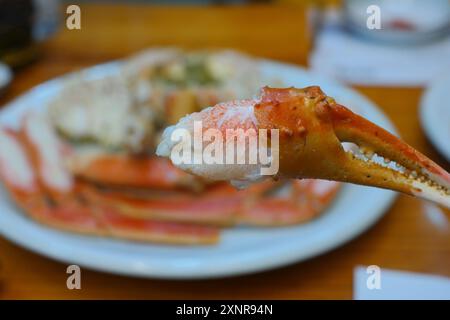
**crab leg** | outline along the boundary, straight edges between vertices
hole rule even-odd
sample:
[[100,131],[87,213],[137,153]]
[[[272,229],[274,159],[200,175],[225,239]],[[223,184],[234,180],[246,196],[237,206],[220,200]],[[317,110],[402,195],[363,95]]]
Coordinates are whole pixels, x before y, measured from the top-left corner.
[[180,222],[221,226],[230,226],[238,224],[272,227],[276,226],[297,224],[318,216],[332,201],[339,188],[339,183],[327,181],[311,180],[294,180],[287,183],[275,183],[271,181],[267,181],[255,184],[244,190],[238,191],[228,185],[212,186],[200,196],[183,192],[176,194],[159,194],[156,198],[126,195],[113,191],[104,192],[93,188],[86,188],[85,193],[86,197],[96,203],[103,203],[113,205],[123,216],[136,218],[153,219],[164,221],[176,221]]
[[[58,172],[58,153],[53,153],[57,148],[58,144],[50,138],[53,134],[41,119],[30,117],[25,120],[23,130],[19,133],[15,133],[10,130],[0,129],[0,175],[10,193],[16,202],[26,213],[39,222],[61,229],[77,232],[98,235],[104,235],[140,241],[150,241],[177,244],[212,244],[218,241],[218,229],[210,227],[157,221],[149,219],[136,219],[123,216],[111,205],[88,202],[81,192],[83,186],[74,181],[69,175],[67,180],[62,179],[65,173]],[[31,137],[30,133],[39,133]]]
[[[203,132],[210,129],[217,129],[221,132],[226,132],[231,129],[253,129],[260,133],[261,129],[274,130],[278,133],[279,153],[273,154],[272,161],[278,161],[279,169],[275,176],[285,178],[305,178],[334,180],[391,189],[440,203],[450,208],[450,175],[435,163],[385,130],[357,115],[328,97],[317,87],[276,89],[264,87],[260,97],[253,100],[243,100],[220,104],[183,118],[177,125],[170,127],[164,132],[162,141],[158,148],[157,153],[162,156],[172,157],[172,150],[179,141],[172,141],[172,134],[178,129],[182,129],[190,133],[195,140],[195,121],[201,122]],[[264,178],[261,173],[262,164],[252,165],[248,164],[240,165],[213,166],[192,162],[175,164],[184,170],[214,180],[248,181]],[[374,152],[384,158],[386,162],[395,161],[400,168],[395,169],[372,161],[363,160],[343,149],[342,142],[354,142],[364,151]],[[276,142],[269,137],[271,147]]]
[[99,216],[99,220],[105,224],[108,234],[114,237],[138,241],[143,241],[163,243],[183,245],[203,245],[214,244],[219,241],[219,229],[213,227],[190,224],[161,221],[150,219],[134,218],[125,216],[117,211],[113,206],[101,206],[97,205],[93,207],[97,212]]
[[76,150],[65,158],[65,162],[70,172],[76,176],[92,182],[104,185],[125,186],[137,188],[153,188],[170,190],[176,188],[198,191],[203,188],[204,184],[198,177],[188,174],[173,166],[170,162],[165,159],[147,156],[134,156],[122,154],[97,154]]
[[186,223],[205,224],[221,226],[229,226],[235,223],[234,218],[236,214],[240,210],[242,202],[242,196],[238,196],[235,190],[230,190],[230,192],[225,194],[213,195],[210,197],[203,195],[199,197],[195,194],[186,193],[186,192],[176,194],[172,193],[166,195],[162,194],[154,198],[143,198],[112,191],[106,192],[91,187],[84,190],[86,197],[94,202],[113,205],[124,216],[139,219],[155,219],[163,221],[176,221]]

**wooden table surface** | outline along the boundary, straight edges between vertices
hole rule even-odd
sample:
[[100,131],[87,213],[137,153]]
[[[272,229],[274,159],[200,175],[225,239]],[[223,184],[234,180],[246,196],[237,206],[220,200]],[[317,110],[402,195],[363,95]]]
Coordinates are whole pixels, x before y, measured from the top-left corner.
[[[308,261],[271,271],[241,277],[202,281],[174,281],[137,279],[105,274],[82,269],[82,289],[69,291],[66,287],[66,265],[53,261],[30,252],[0,238],[0,299],[40,298],[126,298],[139,299],[143,298],[182,299],[209,298],[344,299],[352,299],[352,274],[355,266],[376,264],[383,268],[389,268],[450,276],[450,227],[438,227],[431,223],[422,201],[405,196],[399,196],[394,205],[379,222],[364,234],[338,249]],[[120,57],[150,46],[175,45],[188,48],[227,47],[238,49],[256,55],[305,65],[310,47],[310,32],[306,29],[305,8],[260,6],[244,7],[161,7],[100,5],[81,5],[82,17],[82,29],[69,31],[65,28],[43,46],[41,56],[37,62],[19,71],[9,91],[0,100],[3,104],[41,82],[70,71]],[[418,106],[422,90],[416,89],[382,88],[356,88],[378,104],[394,122],[403,138],[409,143],[448,169],[449,165],[439,156],[426,139],[420,127],[418,116]],[[449,211],[443,211],[449,220]]]

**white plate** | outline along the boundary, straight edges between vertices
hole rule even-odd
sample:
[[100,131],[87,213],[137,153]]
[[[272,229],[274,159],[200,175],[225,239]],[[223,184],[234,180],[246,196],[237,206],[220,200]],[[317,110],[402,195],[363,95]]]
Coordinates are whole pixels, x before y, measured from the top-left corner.
[[[237,227],[224,231],[220,243],[214,246],[198,247],[169,246],[128,242],[114,239],[85,236],[63,232],[40,225],[24,216],[9,200],[4,190],[0,190],[0,233],[12,241],[35,252],[60,261],[102,271],[128,275],[159,278],[208,278],[244,274],[278,267],[307,259],[337,247],[363,232],[377,221],[393,202],[395,194],[385,190],[350,185],[346,185],[330,209],[321,217],[307,224],[290,227],[268,229],[260,228]],[[357,110],[368,118],[391,131],[395,130],[388,119],[369,101],[354,91],[312,75],[299,67],[267,61],[262,61],[263,74],[267,76],[275,76],[291,86],[302,87],[315,84],[321,85],[325,92],[334,97],[339,101]],[[36,87],[13,102],[0,112],[0,124],[17,125],[20,115],[28,110],[45,108],[47,101],[61,89],[61,79],[56,79]],[[86,75],[90,77],[101,77],[117,70],[117,63],[96,66],[87,70]]]
[[443,155],[450,161],[450,102],[448,98],[450,90],[450,75],[446,74],[432,82],[427,89],[422,98],[421,104],[420,115],[422,126],[430,140]]

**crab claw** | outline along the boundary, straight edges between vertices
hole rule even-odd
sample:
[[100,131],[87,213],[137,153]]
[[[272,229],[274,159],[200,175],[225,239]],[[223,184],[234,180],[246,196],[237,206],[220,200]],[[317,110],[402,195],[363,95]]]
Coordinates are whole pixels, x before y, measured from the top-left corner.
[[[279,170],[272,176],[284,178],[307,178],[333,180],[390,189],[437,202],[450,208],[450,174],[425,156],[385,130],[351,111],[324,94],[318,86],[301,89],[291,88],[280,89],[264,87],[259,98],[255,99],[223,103],[185,117],[175,126],[167,128],[163,135],[163,139],[157,151],[158,155],[173,157],[172,149],[177,145],[172,141],[174,129],[193,130],[195,121],[201,121],[203,131],[213,128],[223,132],[232,129],[257,129],[260,137],[275,129],[277,135],[269,135],[271,162],[277,161]],[[215,180],[256,180],[261,178],[261,162],[256,165],[210,166],[193,162],[189,164],[183,163],[174,163],[184,170]],[[350,142],[356,144],[362,152],[355,154],[344,149],[343,142]],[[375,155],[384,161],[378,162],[362,155]],[[243,138],[245,145],[249,148],[249,143]],[[277,144],[276,150],[271,148]]]
[[[334,103],[331,107],[331,115],[335,133],[339,140],[357,144],[365,157],[362,159],[354,156],[346,160],[345,170],[340,171],[343,179],[347,178],[351,182],[395,190],[442,204],[450,209],[450,174],[434,162],[392,134],[340,105]],[[384,165],[372,160],[377,155],[382,157]]]

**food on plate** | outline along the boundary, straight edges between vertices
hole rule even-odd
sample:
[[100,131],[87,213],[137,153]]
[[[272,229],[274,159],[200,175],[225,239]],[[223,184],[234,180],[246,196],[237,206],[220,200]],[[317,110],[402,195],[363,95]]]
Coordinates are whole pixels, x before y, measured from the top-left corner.
[[184,186],[201,190],[205,183],[173,167],[167,160],[148,156],[154,154],[154,148],[158,143],[162,129],[188,113],[196,111],[225,99],[236,99],[248,94],[259,85],[258,66],[255,60],[242,54],[231,51],[203,52],[184,52],[177,49],[161,48],[148,50],[126,59],[120,63],[118,72],[100,77],[89,78],[87,70],[67,77],[60,93],[50,101],[47,112],[51,125],[57,130],[58,134],[72,148],[71,157],[65,161],[70,171],[76,176],[104,184],[124,185],[134,187],[164,187]]
[[218,229],[214,226],[230,226],[236,224],[267,226],[288,225],[306,221],[316,216],[331,202],[339,187],[337,183],[315,180],[306,180],[289,184],[264,183],[240,192],[225,184],[217,184],[208,188],[200,197],[194,193],[173,189],[170,193],[129,190],[125,191],[111,187],[106,190],[95,185],[73,177],[64,165],[64,158],[70,155],[70,150],[57,136],[55,132],[45,119],[29,113],[25,118],[19,131],[3,128],[0,132],[0,175],[11,195],[22,209],[31,217],[45,224],[67,230],[90,234],[118,237],[135,240],[183,244],[209,244],[218,241]]
[[[260,180],[268,177],[283,178],[303,178],[322,179],[354,183],[390,189],[437,202],[450,208],[450,174],[426,157],[390,133],[335,102],[333,98],[326,96],[319,87],[314,86],[301,89],[291,88],[280,89],[264,87],[259,96],[251,100],[241,100],[224,103],[184,117],[177,124],[166,129],[156,154],[170,158],[180,168],[188,172],[213,181],[226,180],[243,183]],[[265,175],[261,173],[264,165],[261,161],[253,162],[219,164],[178,158],[179,153],[173,150],[190,151],[195,156],[195,138],[201,137],[195,128],[200,128],[200,135],[211,129],[223,133],[215,138],[224,140],[221,146],[225,149],[230,146],[234,153],[238,153],[239,148],[247,153],[251,150],[250,139],[234,140],[226,140],[228,132],[235,132],[240,129],[244,132],[252,132],[260,137],[267,137],[270,143],[268,150],[271,163],[277,162],[275,173]],[[345,151],[342,145],[345,141],[356,144],[362,152],[358,154]],[[383,164],[373,160],[375,156],[383,158]],[[209,143],[202,139],[200,151]],[[186,138],[176,138],[180,132],[184,132]],[[275,138],[270,134],[274,128]]]
[[260,80],[257,62],[249,57],[232,51],[204,52],[185,52],[175,49],[160,48],[148,50],[122,61],[119,73],[93,79],[89,79],[84,72],[68,77],[67,82],[59,95],[51,101],[48,111],[53,124],[62,135],[75,141],[94,142],[100,146],[114,150],[124,150],[129,153],[137,153],[146,152],[153,144],[158,135],[156,130],[177,121],[182,116],[225,100],[243,98],[255,90],[260,84]]
[[[44,224],[60,229],[88,234],[117,237],[133,240],[158,242],[178,244],[210,244],[218,241],[219,233],[215,227],[157,221],[143,218],[137,219],[121,215],[114,207],[104,203],[91,203],[84,195],[84,189],[90,187],[76,181],[61,167],[55,169],[53,166],[59,166],[59,154],[58,147],[47,142],[58,143],[57,140],[50,141],[45,139],[38,141],[33,137],[29,136],[27,126],[34,122],[35,118],[27,121],[23,130],[19,132],[4,129],[0,130],[0,175],[10,194],[17,204],[32,218]],[[46,132],[42,136],[52,139]]]
[[154,133],[154,119],[155,115],[150,108],[144,108],[135,102],[135,98],[128,87],[127,78],[115,75],[111,75],[95,79],[87,79],[82,72],[73,76],[69,76],[60,92],[50,103],[48,113],[52,122],[62,136],[75,142],[91,143],[108,150],[118,151],[122,150],[138,152],[151,146],[151,140]]
[[220,239],[221,228],[239,225],[268,227],[292,225],[308,221],[320,215],[332,202],[341,187],[337,182],[319,180],[265,181],[240,192],[225,182],[214,182],[188,173],[173,165],[170,160],[155,156],[155,147],[159,144],[163,129],[187,114],[228,99],[240,99],[253,93],[260,85],[272,81],[260,78],[257,60],[236,52],[226,51],[184,52],[180,50],[160,48],[147,51],[117,63],[118,71],[102,76],[91,76],[88,70],[64,77],[62,90],[52,98],[43,112],[25,112],[18,127],[0,128],[0,177],[15,202],[30,218],[54,228],[86,234],[132,240],[174,244],[205,245],[217,243]]

